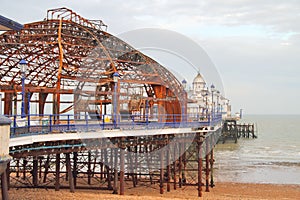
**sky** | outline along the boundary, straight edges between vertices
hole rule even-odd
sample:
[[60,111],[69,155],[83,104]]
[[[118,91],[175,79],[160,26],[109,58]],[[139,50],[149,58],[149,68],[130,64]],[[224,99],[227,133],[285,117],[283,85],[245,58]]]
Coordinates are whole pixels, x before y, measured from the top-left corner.
[[146,28],[164,29],[177,32],[191,39],[203,48],[215,66],[221,77],[226,97],[230,99],[234,112],[242,108],[245,114],[300,114],[300,66],[300,1],[296,0],[203,0],[199,1],[189,0],[182,1],[178,0],[167,1],[163,0],[145,0],[141,1],[133,0],[122,1],[116,0],[107,1],[97,0],[87,0],[83,1],[75,0],[45,1],[31,0],[21,1],[1,0],[0,14],[21,23],[26,23],[43,20],[46,16],[46,9],[62,7],[68,7],[82,16],[89,19],[102,19],[108,26],[108,32],[114,35],[118,35],[131,30]]

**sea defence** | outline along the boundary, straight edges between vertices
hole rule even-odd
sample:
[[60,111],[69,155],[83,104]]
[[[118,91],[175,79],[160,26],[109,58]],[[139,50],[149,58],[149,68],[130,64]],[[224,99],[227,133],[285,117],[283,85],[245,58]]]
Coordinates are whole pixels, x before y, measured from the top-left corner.
[[10,131],[10,127],[11,121],[10,119],[3,116],[0,116],[0,167],[1,183],[2,199],[4,200],[8,199],[8,195],[7,190],[8,190],[7,183],[7,175],[6,171],[7,165],[10,160],[9,151],[9,147]]

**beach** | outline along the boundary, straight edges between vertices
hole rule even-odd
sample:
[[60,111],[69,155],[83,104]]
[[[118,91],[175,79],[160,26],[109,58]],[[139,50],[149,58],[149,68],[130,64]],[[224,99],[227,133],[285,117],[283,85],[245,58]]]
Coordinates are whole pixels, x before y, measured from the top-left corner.
[[[111,191],[83,190],[76,190],[75,193],[71,193],[66,189],[58,191],[54,191],[54,189],[17,189],[13,188],[9,190],[9,195],[11,200],[29,200],[33,199],[50,200],[68,200],[75,199],[82,200],[87,199],[91,200],[106,199],[174,199],[205,199],[209,200],[222,199],[244,200],[249,199],[296,199],[300,197],[300,185],[287,185],[267,184],[239,183],[221,182],[216,184],[216,186],[208,192],[203,191],[203,197],[198,198],[197,193],[197,188],[192,186],[180,188],[176,190],[171,189],[171,191],[163,194],[159,194],[159,189],[158,185],[139,186],[135,188],[125,188],[125,196],[111,194]],[[204,186],[202,190],[206,190]]]
[[[251,122],[256,122],[259,130],[258,135],[258,139],[240,139],[238,144],[230,143],[222,144],[218,144],[215,153],[216,162],[214,166],[215,184],[215,188],[210,188],[210,192],[205,192],[205,187],[202,187],[203,191],[203,195],[200,199],[299,199],[300,195],[300,165],[298,161],[300,141],[299,127],[295,125],[300,123],[300,116],[283,117],[277,116],[249,116],[245,120]],[[176,190],[171,187],[171,192],[166,192],[166,184],[164,194],[159,194],[159,184],[152,185],[148,184],[143,186],[142,183],[133,189],[131,182],[126,182],[125,195],[123,196],[110,194],[113,191],[103,190],[76,190],[75,193],[71,193],[66,189],[58,191],[54,191],[54,189],[19,189],[11,188],[9,192],[10,199],[22,200],[37,199],[49,200],[55,199],[59,200],[78,199],[82,200],[87,199],[91,200],[106,199],[198,199],[198,194],[197,187],[183,187]],[[285,127],[284,124],[290,124]],[[69,185],[65,182],[64,185]]]

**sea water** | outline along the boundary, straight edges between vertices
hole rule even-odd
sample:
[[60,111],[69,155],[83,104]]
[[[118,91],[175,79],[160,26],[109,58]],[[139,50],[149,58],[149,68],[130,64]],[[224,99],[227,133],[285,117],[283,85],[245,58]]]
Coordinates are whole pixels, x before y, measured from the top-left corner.
[[215,166],[214,168],[216,181],[224,182],[228,181],[233,182],[260,183],[287,184],[300,184],[300,115],[250,115],[245,117],[238,123],[255,123],[258,137],[257,139],[239,139],[237,144],[228,141],[224,144],[218,144],[215,150]]

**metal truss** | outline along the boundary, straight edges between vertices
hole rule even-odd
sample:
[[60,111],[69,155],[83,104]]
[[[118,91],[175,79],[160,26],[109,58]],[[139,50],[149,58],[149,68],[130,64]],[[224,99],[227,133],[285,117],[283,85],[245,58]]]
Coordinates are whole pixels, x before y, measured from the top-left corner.
[[[89,20],[66,8],[48,10],[46,18],[42,21],[25,24],[23,29],[19,31],[8,31],[0,35],[0,91],[5,93],[5,114],[9,115],[14,114],[11,102],[21,90],[21,79],[22,75],[19,64],[20,59],[25,59],[28,63],[26,78],[25,92],[30,94],[30,102],[33,102],[32,93],[39,93],[39,114],[44,114],[45,103],[53,104],[53,114],[59,114],[73,109],[75,113],[82,111],[80,104],[92,104],[98,106],[112,104],[114,88],[113,75],[116,71],[120,76],[118,91],[121,107],[126,107],[134,97],[139,89],[143,89],[139,96],[139,101],[152,101],[151,107],[156,104],[164,108],[166,114],[179,114],[185,111],[181,108],[186,107],[186,93],[177,78],[164,67],[152,59],[118,38],[106,32],[107,26],[100,20]],[[65,106],[70,109],[63,109],[61,104],[65,104],[63,95],[74,95],[73,102]],[[48,94],[52,94],[53,98],[46,101]],[[125,92],[127,88],[132,88],[130,93]],[[88,96],[84,103],[82,96]],[[78,105],[78,109],[74,108],[74,104]]]

